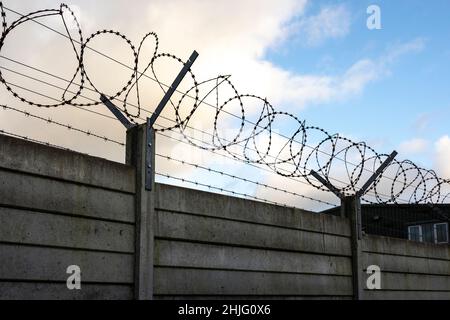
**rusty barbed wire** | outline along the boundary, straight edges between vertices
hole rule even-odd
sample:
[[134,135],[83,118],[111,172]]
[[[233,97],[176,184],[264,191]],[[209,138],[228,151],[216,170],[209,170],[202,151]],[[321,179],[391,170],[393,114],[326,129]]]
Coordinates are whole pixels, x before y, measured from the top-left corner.
[[[319,127],[308,125],[291,113],[276,111],[266,98],[251,94],[241,94],[227,76],[220,75],[215,78],[198,82],[193,72],[189,70],[189,76],[193,84],[185,91],[177,91],[181,96],[177,102],[170,101],[174,113],[175,123],[156,130],[163,132],[177,129],[190,144],[205,150],[224,150],[232,157],[248,163],[262,164],[281,176],[303,178],[311,185],[319,190],[328,191],[324,186],[311,177],[310,170],[314,170],[323,176],[330,184],[334,175],[343,173],[347,179],[336,187],[346,194],[354,194],[364,182],[364,174],[375,171],[388,155],[378,153],[364,142],[356,142],[336,134],[331,134]],[[97,105],[101,103],[100,99],[84,103],[77,101],[88,83],[98,94],[103,94],[113,100],[122,97],[122,110],[131,122],[137,123],[140,118],[141,102],[139,82],[142,77],[148,77],[157,82],[163,93],[168,86],[159,80],[154,63],[161,59],[169,59],[175,63],[184,64],[181,59],[170,53],[159,53],[159,40],[154,32],[147,33],[142,39],[137,47],[122,33],[111,30],[100,30],[93,33],[84,40],[81,27],[73,11],[66,4],[61,4],[59,9],[47,9],[35,11],[24,15],[6,7],[0,2],[3,29],[0,41],[0,52],[17,27],[30,21],[45,25],[37,20],[52,16],[60,16],[66,33],[45,26],[69,39],[77,65],[69,83],[63,93],[61,100],[54,103],[45,104],[34,101],[19,94],[9,83],[0,69],[0,81],[13,96],[23,102],[36,107],[56,107],[67,105],[86,107]],[[407,197],[410,203],[441,203],[447,201],[450,196],[450,180],[440,178],[434,170],[425,169],[408,160],[394,160],[375,181],[368,192],[373,192],[376,203],[396,203],[401,196]],[[89,74],[84,61],[84,55],[87,48],[131,69],[131,74],[123,87],[114,92],[101,92]],[[130,49],[134,64],[130,67],[90,47],[90,42],[105,35],[114,36],[125,43]],[[204,104],[213,108],[212,124],[210,129],[211,141],[206,144],[197,142],[187,133],[199,107]],[[216,98],[215,104],[208,103],[201,98],[200,90],[212,85]],[[228,129],[232,132],[231,136],[224,140],[221,128],[228,124],[227,115],[238,119],[238,124]],[[146,58],[141,57],[142,47],[153,38],[154,46],[153,56]],[[76,24],[76,38],[69,32],[65,15],[69,15]],[[283,129],[275,124],[281,120],[290,124],[289,128],[294,128],[287,134],[282,134],[277,131]],[[128,100],[131,94],[137,99],[137,113],[130,113]],[[7,25],[5,10],[18,14],[19,18]],[[78,76],[80,79],[76,93],[68,90]],[[141,60],[147,61],[141,72],[138,67]],[[380,196],[387,188],[390,194],[388,198]],[[283,142],[278,141],[278,136],[284,138]],[[363,198],[369,203],[374,201]],[[340,162],[344,162],[344,166],[339,166]],[[151,73],[151,77],[147,75],[147,71]],[[254,111],[258,105],[259,111]],[[238,109],[238,114],[232,111]]]

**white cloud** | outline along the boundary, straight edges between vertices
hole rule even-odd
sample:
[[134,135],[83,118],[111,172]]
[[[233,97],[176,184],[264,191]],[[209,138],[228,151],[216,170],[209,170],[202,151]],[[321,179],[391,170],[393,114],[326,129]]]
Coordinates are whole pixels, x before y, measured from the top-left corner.
[[385,63],[392,63],[402,56],[406,54],[422,51],[425,47],[426,42],[424,38],[419,37],[408,42],[392,45],[388,50],[387,54],[384,56],[383,61]]
[[424,139],[419,138],[415,138],[403,142],[400,144],[399,149],[400,152],[409,155],[416,154],[425,152],[428,147],[428,141]]
[[[377,59],[372,59],[364,58],[357,61],[350,66],[346,71],[339,75],[315,75],[295,74],[277,67],[267,62],[263,64],[256,61],[255,71],[252,75],[256,75],[255,79],[261,84],[258,86],[266,92],[270,93],[269,97],[278,104],[282,105],[295,106],[296,111],[308,105],[314,104],[325,103],[335,100],[344,100],[361,93],[369,84],[382,78],[390,74],[390,69],[394,63],[404,55],[420,51],[424,48],[424,42],[418,38],[413,40],[393,46]],[[272,75],[268,78],[264,77],[264,73]],[[264,79],[270,79],[265,82]]]
[[443,178],[450,178],[450,137],[447,135],[443,135],[435,144],[435,169],[438,174]]
[[295,33],[299,34],[300,38],[305,40],[307,45],[312,46],[317,46],[322,44],[327,40],[345,37],[350,31],[351,21],[351,16],[349,11],[345,5],[334,5],[323,7],[317,15],[306,17],[300,20],[291,27],[295,29]]

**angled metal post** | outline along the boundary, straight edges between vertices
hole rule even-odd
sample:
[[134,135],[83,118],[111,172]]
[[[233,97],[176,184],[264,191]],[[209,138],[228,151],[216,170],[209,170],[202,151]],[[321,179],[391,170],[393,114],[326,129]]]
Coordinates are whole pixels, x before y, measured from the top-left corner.
[[127,129],[129,129],[134,126],[123,114],[119,109],[119,108],[112,103],[105,95],[101,94],[100,97],[100,99],[114,115],[126,128]]
[[313,176],[338,197],[341,201],[341,216],[347,218],[349,222],[351,234],[351,251],[353,299],[358,300],[362,298],[362,268],[361,264],[362,260],[361,243],[362,238],[361,223],[361,212],[360,197],[356,195],[347,196],[312,169],[309,173]]
[[192,65],[195,61],[199,54],[194,50],[187,62],[184,65],[182,69],[169,88],[157,107],[151,116],[149,121],[146,122],[151,126],[153,126],[163,109],[170,99],[173,94],[174,93],[186,74],[190,69]]
[[328,181],[322,177],[315,171],[311,170],[310,174],[313,176],[337,196],[341,199],[341,215],[349,219],[351,232],[352,267],[353,291],[353,299],[359,300],[364,298],[363,281],[363,277],[362,272],[363,268],[362,241],[362,225],[361,202],[361,198],[368,189],[377,178],[393,160],[398,153],[394,150],[389,156],[358,191],[353,196],[346,196],[342,193]]
[[320,182],[325,186],[339,198],[341,199],[345,196],[340,192],[340,190],[335,187],[329,182],[322,177],[316,172],[313,170],[311,170],[310,173],[313,176]]
[[391,163],[398,153],[394,150],[388,157],[381,165],[372,175],[361,188],[356,194],[358,198],[362,196],[376,179],[384,170],[387,166]]
[[154,131],[153,126],[160,114],[187,73],[190,69],[192,65],[195,61],[199,54],[194,50],[190,57],[181,70],[169,88],[153,113],[150,118],[147,118],[146,127],[147,142],[146,159],[146,164],[145,190],[152,190],[153,181],[154,173],[153,175],[154,169],[153,157],[152,153],[154,149],[153,145],[155,142],[152,137],[154,137]]

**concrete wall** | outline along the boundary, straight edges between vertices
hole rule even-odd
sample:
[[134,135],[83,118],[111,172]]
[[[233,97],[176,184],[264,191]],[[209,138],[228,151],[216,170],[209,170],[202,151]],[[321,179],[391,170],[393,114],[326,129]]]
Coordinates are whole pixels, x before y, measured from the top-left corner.
[[346,220],[337,217],[320,215],[262,203],[165,185],[157,185],[155,205],[156,209],[155,234],[155,283],[154,294],[156,298],[237,298],[241,297],[262,298],[282,297],[287,298],[350,298],[352,294],[350,231]]
[[[100,159],[24,141],[0,135],[0,299],[129,299],[133,297],[134,233],[134,168]],[[68,290],[66,284],[67,277],[66,270],[69,265],[79,265],[82,272],[82,290]]]
[[[363,252],[362,257],[364,266],[377,265],[381,268],[381,290],[369,290],[365,289],[363,297],[369,299],[450,299],[450,247],[447,245],[437,245],[414,242],[401,239],[375,236],[366,236],[363,242]],[[363,288],[366,288],[365,283]]]
[[[350,221],[340,217],[318,214],[178,187],[156,184],[152,192],[142,191],[136,178],[139,174],[133,167],[0,135],[0,299],[128,299],[151,296],[156,299],[199,298],[236,298],[351,299],[353,294]],[[419,244],[401,240],[377,237],[367,237],[362,241],[361,266],[376,264],[382,268],[382,291],[364,291],[363,297],[373,299],[450,298],[450,247]],[[82,290],[68,290],[66,285],[68,265],[79,265],[82,271]],[[142,210],[151,211],[146,220],[142,220]],[[146,227],[150,227],[144,238],[140,235]]]

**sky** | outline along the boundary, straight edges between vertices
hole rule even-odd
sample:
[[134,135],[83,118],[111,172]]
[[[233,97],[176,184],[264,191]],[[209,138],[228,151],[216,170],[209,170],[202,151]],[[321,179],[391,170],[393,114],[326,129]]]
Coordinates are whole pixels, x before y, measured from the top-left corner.
[[[78,0],[67,3],[77,15],[85,37],[99,29],[113,29],[125,34],[136,46],[147,32],[154,31],[159,35],[160,52],[170,52],[185,60],[195,48],[200,54],[192,69],[199,80],[219,75],[231,75],[230,79],[240,93],[251,93],[268,99],[275,110],[289,112],[308,124],[360,141],[364,141],[381,153],[398,150],[400,159],[409,159],[424,167],[435,169],[441,177],[450,178],[450,134],[447,123],[450,112],[450,29],[450,2],[445,0],[335,1],[328,0],[236,1],[177,0],[135,1],[96,1]],[[29,21],[7,39],[1,54],[69,79],[76,65],[70,44],[58,35]],[[307,196],[338,203],[332,194],[315,190],[302,181],[283,178],[278,175],[218,156],[161,136],[158,143],[158,152],[176,158],[181,158],[241,177],[246,177]],[[0,112],[1,129],[109,159],[123,162],[124,152],[122,147],[31,119],[10,110]],[[324,209],[323,205],[300,197],[202,171],[159,159],[160,172],[287,204],[314,210]],[[40,109],[23,104],[1,87],[1,103],[110,137],[123,142],[126,134],[120,125],[77,109],[64,107]],[[92,53],[86,53],[85,62],[89,74],[101,90],[112,93],[128,81],[130,70]],[[91,41],[94,48],[130,65],[134,60],[123,40],[107,38]],[[59,8],[59,1],[25,1],[4,1],[5,6],[23,13],[45,8]],[[161,90],[149,79],[141,81],[142,104],[152,111],[162,96]],[[2,71],[11,82],[54,96],[61,93],[7,71]],[[164,60],[156,67],[160,81],[170,83],[182,65]],[[192,124],[207,131],[211,129],[213,114],[206,106],[197,111]],[[0,65],[64,85],[59,81],[2,59]],[[367,9],[376,4],[380,10],[380,29],[369,29],[366,21],[373,16]],[[297,128],[295,122],[280,120],[274,130],[287,135]],[[261,111],[258,101],[252,100],[246,104],[246,116],[251,119]],[[222,119],[221,128],[232,137],[238,125],[234,119]],[[41,21],[61,31],[65,30],[60,20],[49,18]],[[154,46],[150,41],[142,56],[151,56]],[[107,114],[103,106],[93,106],[90,110]],[[182,182],[159,177],[159,181],[177,184]],[[8,23],[18,17],[7,12]],[[47,100],[23,91],[24,96]],[[345,173],[339,169],[335,176],[345,178]],[[181,84],[188,89],[191,78]],[[229,111],[240,112],[236,106],[230,106]],[[96,95],[86,92],[87,96],[97,99]],[[283,145],[276,138],[273,145]],[[165,115],[174,116],[167,109]],[[206,85],[202,92],[209,92]],[[158,124],[167,125],[162,119]]]

